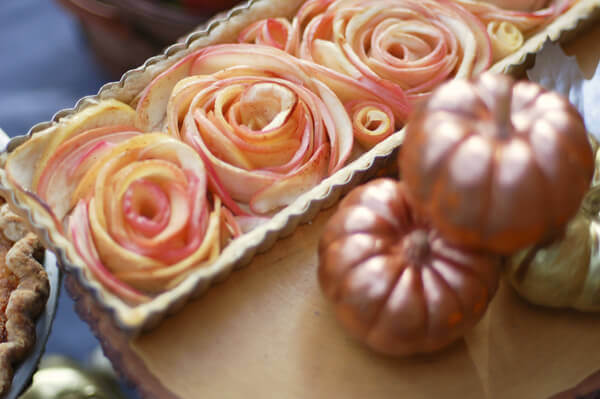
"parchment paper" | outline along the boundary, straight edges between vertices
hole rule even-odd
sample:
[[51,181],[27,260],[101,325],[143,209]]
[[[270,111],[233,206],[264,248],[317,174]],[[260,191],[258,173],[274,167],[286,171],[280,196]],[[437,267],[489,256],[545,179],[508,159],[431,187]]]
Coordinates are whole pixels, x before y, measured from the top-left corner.
[[[526,73],[529,79],[539,83],[548,89],[557,91],[569,98],[570,102],[577,108],[584,119],[587,128],[598,140],[600,137],[600,64],[596,65],[595,73],[590,79],[586,79],[580,68],[576,57],[566,55],[561,46],[553,43],[547,42],[540,53],[536,57],[536,64]],[[600,49],[600,42],[597,47]]]

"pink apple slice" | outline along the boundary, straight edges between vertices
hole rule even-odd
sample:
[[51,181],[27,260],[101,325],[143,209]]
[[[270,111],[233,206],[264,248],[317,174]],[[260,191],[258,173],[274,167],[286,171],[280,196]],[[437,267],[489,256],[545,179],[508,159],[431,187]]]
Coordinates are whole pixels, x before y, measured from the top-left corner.
[[255,194],[250,202],[251,209],[258,214],[263,214],[270,211],[290,204],[299,196],[318,184],[327,174],[328,156],[328,144],[324,144],[314,153],[312,158],[298,170],[292,174],[281,179]]
[[127,126],[109,126],[89,130],[68,139],[58,146],[43,168],[37,183],[33,188],[41,198],[48,203],[58,218],[62,219],[69,210],[71,203],[70,199],[83,175],[107,152],[123,141],[141,133],[137,129]]
[[75,249],[79,255],[90,269],[93,274],[103,286],[121,298],[131,303],[135,304],[147,302],[150,298],[116,278],[102,263],[95,249],[91,235],[88,219],[87,209],[87,205],[83,200],[78,203],[69,219],[69,226],[68,230]]
[[134,126],[136,115],[135,111],[129,106],[114,99],[109,99],[88,107],[70,117],[68,123],[64,122],[58,124],[45,146],[45,150],[39,161],[36,163],[34,176],[32,182],[32,187],[36,187],[47,162],[53,155],[58,146],[67,140],[83,132],[100,127],[113,126]]

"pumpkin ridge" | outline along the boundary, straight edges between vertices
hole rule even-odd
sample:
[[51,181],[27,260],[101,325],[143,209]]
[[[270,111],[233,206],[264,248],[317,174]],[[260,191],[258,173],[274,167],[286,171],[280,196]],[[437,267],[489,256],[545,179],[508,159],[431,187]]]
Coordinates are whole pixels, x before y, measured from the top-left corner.
[[494,199],[492,194],[495,177],[497,173],[497,163],[498,151],[505,146],[500,147],[495,149],[492,157],[492,161],[490,164],[488,176],[485,180],[485,186],[483,202],[484,203],[481,220],[486,220],[487,223],[480,225],[480,231],[474,232],[487,240],[489,239],[489,231],[485,231],[485,226],[489,225],[489,222],[491,218],[492,210],[492,206],[494,206]]
[[[429,290],[425,289],[423,281],[423,275],[421,270],[419,273],[419,279],[421,286],[421,290],[419,291],[423,293],[422,299],[423,298],[425,327],[424,329],[426,338],[425,343],[428,348],[431,343],[431,329],[432,325],[431,320],[431,311],[428,305],[428,294]],[[439,278],[439,274],[436,272],[432,274],[438,279],[443,280]],[[431,264],[426,265],[431,269]]]
[[[575,145],[563,135],[557,135],[561,146],[566,150],[568,154],[567,158],[570,164],[575,164],[579,166],[585,163],[585,154],[580,154],[573,146]],[[582,179],[580,180],[586,182],[586,192],[588,191],[591,184],[592,179],[593,175],[586,176],[586,169],[588,168],[582,167],[575,168],[577,175]],[[582,198],[569,219],[573,218],[575,212],[579,209],[583,201],[584,196]],[[594,168],[594,157],[590,148],[591,159],[590,163],[592,166],[592,172]],[[570,182],[575,184],[575,179]],[[551,227],[555,230],[555,225]],[[584,155],[584,157],[580,156]]]
[[[324,246],[328,246],[334,243],[338,240],[344,237],[348,237],[348,234],[340,229],[337,234],[332,237],[327,237],[328,241],[322,244]],[[381,232],[375,232],[368,229],[371,227],[362,227],[361,229],[351,232],[351,235],[358,234],[372,234],[380,236],[383,235]],[[365,210],[370,212],[372,211],[371,208],[361,204],[351,204],[346,213],[345,216],[349,215],[357,209],[363,208]],[[389,225],[391,225],[392,229],[397,231],[398,229],[393,226],[389,221],[389,219],[384,217],[376,212],[372,212],[379,219],[386,222]],[[341,204],[339,208],[342,208]]]
[[[460,309],[462,315],[462,319],[459,323],[463,324],[467,321],[465,317],[467,313],[466,310],[467,308],[454,288],[449,284],[447,280],[442,273],[438,271],[433,262],[429,262],[426,267],[433,272],[442,285],[446,287],[447,292],[450,292],[452,297],[454,298]],[[451,342],[455,342],[456,338],[453,338]],[[486,293],[488,297],[489,299],[489,293]],[[454,329],[457,326],[453,326]],[[470,275],[470,273],[466,273]]]
[[[535,147],[532,145],[531,132],[526,132],[529,134],[517,134],[520,138],[526,141],[531,151],[533,163],[540,177],[541,187],[545,198],[550,199],[551,208],[551,212],[545,212],[547,229],[546,238],[550,237],[556,233],[556,227],[554,221],[559,219],[561,206],[556,200],[556,195],[553,195],[549,181],[551,177],[546,174],[543,167],[540,164],[540,159],[534,151]],[[581,164],[581,158],[578,153],[577,149],[573,148],[573,143],[563,134],[556,133],[555,136],[557,139],[560,147],[565,149],[568,153],[567,160],[573,163]],[[539,91],[527,104],[524,108],[528,108],[533,107],[540,97],[549,92]],[[578,173],[585,180],[591,181],[591,177],[582,176],[586,168],[576,168]],[[561,111],[563,107],[556,107],[555,111]],[[537,115],[536,120],[542,119],[544,116]],[[591,162],[592,166],[594,162],[592,158]],[[573,215],[569,219],[575,216]]]
[[445,113],[444,117],[449,118],[447,117],[455,118],[459,121],[461,118],[468,119],[474,119],[478,117],[476,113],[470,111],[472,110],[468,110],[461,108],[452,109],[448,108],[440,107],[438,108],[433,108],[428,112],[437,113]]
[[423,309],[424,319],[424,328],[423,330],[426,334],[426,336],[429,336],[431,326],[430,319],[430,311],[428,305],[427,307],[426,294],[423,282],[423,277],[421,272],[418,273],[419,292],[422,292],[424,295],[420,296]]
[[394,276],[393,282],[387,292],[384,296],[380,304],[378,304],[377,309],[374,314],[372,319],[369,324],[369,327],[366,332],[363,338],[369,341],[372,333],[379,325],[380,320],[386,305],[395,289],[396,288],[401,277],[410,265],[405,262],[399,267],[395,277]]
[[[578,143],[571,140],[567,140],[567,136],[570,136],[572,132],[567,133],[569,134],[556,134],[556,136],[560,142],[561,147],[566,149],[568,153],[568,157],[569,161],[576,163],[581,164],[582,158],[580,152],[575,148]],[[551,110],[546,111],[549,112],[554,112],[552,111],[561,112],[568,112],[572,116],[576,117],[579,121],[587,135],[587,130],[582,119],[580,115],[571,111],[573,110],[567,110],[565,111],[563,107],[556,107]],[[594,155],[591,150],[591,146],[589,140],[587,136],[584,138],[588,145],[589,151],[589,164],[592,169],[594,168]],[[585,168],[576,168],[579,170],[585,171]],[[591,180],[592,176],[590,176],[585,179]],[[543,118],[540,115],[538,118],[539,119]],[[577,132],[573,133],[577,135]]]
[[[398,272],[393,280],[393,284],[390,284],[390,288],[386,294],[383,301],[379,304],[377,310],[374,315],[370,323],[364,338],[367,342],[370,341],[372,333],[379,328],[379,324],[386,305],[390,299],[395,290],[398,285],[400,278],[403,276],[407,269],[413,267],[413,266],[404,261],[400,267],[398,268]],[[419,281],[422,289],[422,282],[421,273],[417,273],[419,276]],[[427,318],[425,316],[426,324],[426,328],[428,323]],[[425,310],[427,310],[427,306],[425,305]],[[424,314],[428,315],[427,313]]]
[[[446,181],[448,176],[447,167],[443,166],[449,164],[462,144],[472,136],[476,133],[470,128],[467,133],[458,140],[452,145],[449,148],[441,158],[438,161],[434,167],[430,169],[436,171],[430,177],[431,181],[434,182],[433,186],[430,190],[430,194],[427,196],[432,197],[431,193],[435,194],[436,188],[441,182]],[[454,123],[458,124],[461,122],[455,119]],[[444,113],[449,113],[449,111],[443,110]],[[440,176],[444,177],[446,179],[441,179]],[[426,147],[427,143],[426,144],[422,147]],[[422,178],[421,176],[418,178]]]
[[[437,198],[444,199],[445,195],[440,194],[445,188],[445,182],[449,180],[449,176],[450,172],[448,167],[437,167],[435,174],[431,176],[431,179],[434,183],[430,191],[429,198]],[[443,158],[444,159],[438,163],[442,164],[447,164],[451,163],[453,158],[460,147],[467,139],[476,133],[470,129],[466,135],[465,135],[451,147]],[[419,204],[416,209],[425,213],[426,215],[431,213],[432,209],[439,209],[440,207],[433,204],[425,205]],[[443,228],[446,226],[434,226],[437,228]],[[415,200],[415,204],[421,202]],[[412,195],[412,194],[409,190],[409,194]]]
[[394,216],[396,216],[395,224],[396,223],[399,231],[402,226],[409,226],[403,234],[407,234],[412,228],[425,227],[425,225],[422,221],[420,215],[414,212],[415,208],[414,204],[415,200],[410,192],[406,188],[406,187],[398,182],[396,185],[398,188],[400,204],[396,209],[401,213]]
[[[359,266],[375,257],[381,256],[381,253],[375,252],[360,260],[346,269],[342,274],[338,275],[338,278],[336,279],[336,283],[333,287],[333,294],[330,296],[336,301],[340,299],[340,292],[339,288],[346,280],[351,272]],[[337,238],[333,241],[328,244],[328,246],[333,246],[335,243],[343,238],[351,237],[357,234],[362,234],[377,235],[373,233],[359,232]]]
[[[546,92],[538,90],[532,97],[522,104],[519,109],[515,109],[515,96],[513,96],[511,103],[511,113],[514,114],[518,112],[530,112],[530,108],[534,107],[540,96]],[[517,83],[513,89],[513,94],[516,88],[518,90],[518,85],[525,84],[531,84],[529,83]],[[523,138],[523,135],[519,134],[517,135]],[[515,129],[515,132],[520,133],[520,132]],[[528,137],[530,135],[525,135]]]
[[[548,177],[546,176],[542,167],[538,162],[538,158],[532,155],[532,162],[539,177],[538,181],[541,187],[541,191],[550,204],[550,212],[544,212],[546,226],[551,227],[553,231],[555,228],[553,221],[557,219],[557,211],[560,206],[556,202],[556,196],[552,192],[551,188],[548,181]],[[527,140],[529,144],[530,148],[532,148],[530,141],[530,136],[527,136]],[[549,232],[549,236],[553,235],[553,232]]]
[[[420,266],[414,260],[403,256],[401,264],[398,267],[391,284],[382,301],[378,304],[364,337],[367,341],[370,340],[371,333],[378,328],[380,320],[386,305],[397,286],[400,279],[408,268],[413,268],[418,275],[421,287],[422,289],[422,269],[429,266],[429,262],[424,262]],[[379,256],[390,257],[396,252],[402,253],[406,252],[404,243],[409,237],[411,233],[417,230],[422,230],[428,227],[420,224],[418,219],[413,212],[408,212],[408,218],[404,220],[404,224],[396,222],[393,224],[401,238],[396,244],[387,246]],[[402,194],[400,196],[402,203],[398,208],[406,210],[414,209],[411,198],[406,196],[409,192],[401,185]],[[427,250],[431,255],[432,249],[427,234]],[[373,254],[353,267],[355,267],[365,262],[378,254]],[[424,304],[426,319],[428,318],[427,306],[425,302]],[[371,210],[380,217],[381,215],[376,210]],[[398,252],[399,246],[403,248]],[[345,281],[347,276],[343,276]],[[425,328],[428,329],[428,324]],[[386,220],[388,218],[382,217]],[[402,226],[406,227],[401,229]]]
[[462,273],[468,274],[472,277],[479,281],[483,285],[488,286],[488,281],[482,278],[479,273],[475,272],[472,268],[467,267],[462,264],[457,262],[451,258],[446,256],[441,252],[436,250],[435,252],[432,251],[436,257],[445,262],[452,265],[454,267],[461,270]]
[[[496,157],[496,151],[494,151],[488,173],[488,177],[485,181],[486,187],[484,191],[483,207],[480,216],[479,214],[480,219],[486,219],[490,217],[491,190],[495,168],[495,163],[493,159]],[[486,237],[485,232],[472,230],[459,224],[459,228],[466,247],[470,246],[472,241],[473,241],[472,236],[477,236]],[[447,159],[449,164],[451,163],[455,154],[463,144],[473,136],[480,136],[476,131],[476,127],[473,126],[464,137],[458,142],[456,146],[452,148],[452,152]],[[438,178],[436,186],[442,186],[440,190],[443,190],[445,185],[443,183],[450,180],[449,177],[450,175],[449,168],[443,168],[444,174],[441,176],[444,178]],[[433,226],[442,233],[442,237],[446,239],[444,231],[449,227],[446,225]],[[433,195],[429,198],[440,198],[441,200],[445,200],[446,196],[441,194],[437,191],[433,191]],[[440,209],[441,207],[430,204],[430,208]],[[440,217],[434,217],[433,220],[440,220]],[[489,143],[490,138],[486,138],[486,143]],[[453,237],[450,242],[456,242]]]
[[[352,206],[352,211],[359,209],[371,212],[381,221],[385,222],[394,230],[399,234],[404,234],[399,223],[395,220],[394,220],[389,217],[378,212],[377,210],[373,209],[366,205],[362,204],[356,204]],[[352,234],[363,233],[382,235],[381,233],[369,230],[366,226],[364,230],[353,231]],[[412,220],[410,222],[412,225]]]
[[[339,281],[336,287],[334,298],[336,300],[340,299],[339,287],[346,281],[350,273],[355,269],[376,257],[384,257],[385,255],[380,252],[378,252],[371,254],[355,263],[340,275],[338,281]],[[354,233],[349,236],[354,236]],[[365,233],[359,233],[362,234],[367,234]]]
[[[516,187],[519,189],[526,187],[533,187],[543,194],[542,198],[546,198],[546,203],[550,202],[551,212],[542,212],[543,228],[542,230],[546,232],[555,227],[552,222],[553,212],[558,207],[553,207],[553,197],[552,192],[548,189],[546,176],[537,162],[529,140],[519,137],[515,135],[509,142],[512,143],[520,140],[526,142],[529,151],[528,164],[534,168],[528,170],[527,175],[533,171],[537,178],[527,186],[520,181]],[[503,237],[503,241],[515,242],[512,237],[516,234],[520,237],[527,235],[531,236],[532,226],[521,227],[516,229],[507,229],[505,224],[500,223],[500,229],[488,220],[483,226],[487,226],[486,231],[482,232],[484,239],[499,242],[499,237]],[[491,199],[491,205],[485,208],[488,212],[487,218],[492,218],[494,205],[500,201],[493,194],[495,188],[500,187],[496,182],[497,170],[511,164],[499,158],[501,154],[507,147],[508,143],[496,149],[496,153],[498,157],[492,165],[493,169],[496,174],[492,176],[491,180],[492,184],[485,192],[489,192]],[[497,246],[493,249],[504,254],[507,250],[501,246]],[[542,237],[547,235],[549,233],[544,233]],[[516,209],[524,209],[517,206]]]

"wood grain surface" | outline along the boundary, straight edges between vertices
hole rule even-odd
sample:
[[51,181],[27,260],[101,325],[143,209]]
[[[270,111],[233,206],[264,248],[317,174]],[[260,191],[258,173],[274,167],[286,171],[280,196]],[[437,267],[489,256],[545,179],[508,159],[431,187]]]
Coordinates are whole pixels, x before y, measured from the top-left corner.
[[[400,398],[494,398],[546,398],[571,388],[600,368],[600,317],[568,311],[548,310],[526,304],[509,288],[502,286],[483,321],[465,338],[441,353],[405,359],[392,359],[374,354],[349,338],[336,322],[331,309],[319,291],[316,278],[316,247],[320,233],[333,209],[321,213],[311,224],[300,227],[292,236],[280,241],[269,251],[256,257],[250,265],[236,272],[161,324],[157,329],[131,340],[113,326],[108,315],[103,314],[68,278],[68,289],[77,300],[77,310],[91,325],[112,362],[147,398]],[[576,55],[588,77],[600,58],[600,25],[567,46],[567,52]],[[576,389],[567,391],[561,398],[585,394],[600,387],[599,379],[591,377]]]

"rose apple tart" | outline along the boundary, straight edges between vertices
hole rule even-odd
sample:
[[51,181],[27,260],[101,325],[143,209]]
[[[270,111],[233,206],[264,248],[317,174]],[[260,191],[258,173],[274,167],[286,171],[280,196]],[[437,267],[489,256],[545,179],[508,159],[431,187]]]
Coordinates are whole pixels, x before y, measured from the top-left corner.
[[[50,249],[57,253],[62,266],[102,308],[109,310],[119,328],[133,334],[149,328],[231,270],[248,262],[257,251],[265,251],[280,237],[290,234],[299,223],[311,220],[318,212],[386,164],[403,140],[404,127],[415,104],[424,99],[437,84],[456,77],[467,77],[488,69],[505,72],[518,68],[549,39],[556,41],[595,16],[600,0],[561,1],[541,4],[534,2],[522,10],[504,2],[379,0],[307,1],[255,0],[234,9],[140,67],[125,74],[120,82],[105,85],[96,96],[82,99],[73,110],[58,112],[53,121],[35,126],[27,137],[14,138],[3,155],[6,164],[0,189]],[[512,37],[521,34],[523,44],[510,44]],[[509,49],[500,49],[499,43],[509,43]]]

